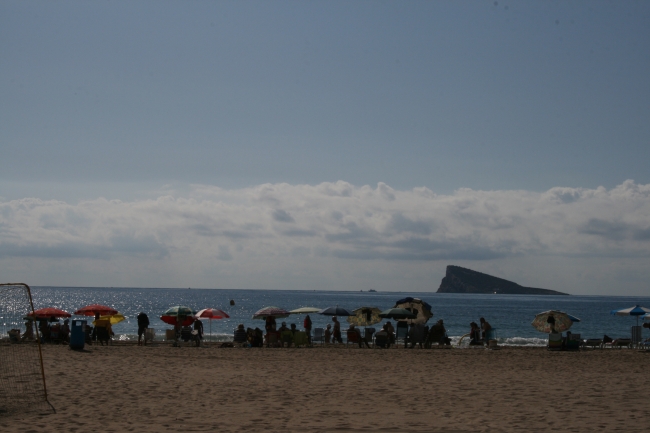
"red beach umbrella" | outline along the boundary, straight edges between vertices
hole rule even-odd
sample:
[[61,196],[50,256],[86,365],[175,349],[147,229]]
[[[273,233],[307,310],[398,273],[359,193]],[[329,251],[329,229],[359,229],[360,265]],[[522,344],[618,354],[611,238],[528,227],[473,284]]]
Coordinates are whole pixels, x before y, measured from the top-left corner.
[[210,319],[210,340],[211,338],[211,324],[212,320],[218,320],[231,317],[226,313],[220,309],[206,308],[208,309],[203,309],[198,312],[194,317],[198,319],[205,318]]
[[210,308],[200,310],[198,313],[194,314],[196,318],[219,319],[229,318],[230,316],[222,310]]
[[93,304],[84,307],[74,312],[75,315],[94,316],[98,313],[103,316],[111,316],[119,313],[118,311],[110,307],[98,304]]
[[38,319],[44,319],[42,318],[48,319],[52,317],[61,318],[59,317],[67,318],[71,317],[71,314],[63,310],[57,308],[51,307],[43,308],[34,311],[33,313],[30,313],[26,316],[34,317]]

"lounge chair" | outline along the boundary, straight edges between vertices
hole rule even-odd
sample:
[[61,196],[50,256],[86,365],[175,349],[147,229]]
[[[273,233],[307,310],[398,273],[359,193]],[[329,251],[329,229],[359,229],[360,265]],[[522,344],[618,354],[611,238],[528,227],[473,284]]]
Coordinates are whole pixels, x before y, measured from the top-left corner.
[[602,348],[603,346],[603,340],[601,339],[588,339],[584,341],[583,346],[583,347]]
[[290,347],[293,342],[293,335],[292,331],[288,330],[286,330],[281,332],[280,336],[280,340],[283,348],[284,346],[285,348],[285,344],[287,345],[286,347]]
[[375,332],[375,328],[365,328],[364,333],[364,339],[367,344],[372,344],[373,342],[373,336]]
[[360,334],[355,330],[349,330],[347,331],[347,335],[346,348],[348,344],[356,344],[358,345],[360,341]]
[[96,335],[97,341],[99,341],[101,345],[104,345],[104,341],[108,345],[111,339],[109,330],[110,322],[104,319],[102,320],[96,320],[95,325]]
[[153,328],[147,328],[145,329],[144,338],[144,343],[146,346],[147,342],[149,342],[153,341],[155,337],[155,329]]
[[300,331],[298,331],[293,334],[293,343],[295,347],[304,346],[308,345],[308,341],[306,332]]
[[406,322],[402,322],[398,321],[397,324],[396,329],[396,333],[395,342],[396,346],[400,339],[403,341],[404,347],[406,347],[408,339],[408,325]]
[[563,350],[563,341],[562,334],[558,333],[550,333],[549,335],[547,349],[550,350]]
[[267,347],[278,347],[279,345],[280,338],[279,337],[279,333],[275,331],[271,331],[267,332],[266,337]]
[[322,328],[314,328],[314,334],[312,338],[312,343],[321,341],[321,344],[324,344],[324,329]]
[[388,348],[389,346],[389,338],[386,332],[385,331],[382,331],[375,333],[375,346],[377,347],[384,348]]
[[632,340],[628,338],[618,338],[620,339],[616,339],[611,343],[611,347],[619,348],[626,347],[630,348],[633,344]]
[[565,350],[575,351],[580,349],[581,344],[582,342],[580,334],[574,334],[572,333],[567,335],[565,346]]

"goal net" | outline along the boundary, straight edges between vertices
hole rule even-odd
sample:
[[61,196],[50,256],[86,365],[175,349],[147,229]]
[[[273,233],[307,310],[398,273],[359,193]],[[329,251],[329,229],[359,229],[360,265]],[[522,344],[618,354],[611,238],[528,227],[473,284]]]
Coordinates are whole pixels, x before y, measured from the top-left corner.
[[52,409],[47,400],[47,395],[40,343],[36,323],[26,314],[33,313],[33,305],[29,286],[21,283],[0,284],[0,323],[1,327],[0,344],[0,416],[33,412],[50,412]]

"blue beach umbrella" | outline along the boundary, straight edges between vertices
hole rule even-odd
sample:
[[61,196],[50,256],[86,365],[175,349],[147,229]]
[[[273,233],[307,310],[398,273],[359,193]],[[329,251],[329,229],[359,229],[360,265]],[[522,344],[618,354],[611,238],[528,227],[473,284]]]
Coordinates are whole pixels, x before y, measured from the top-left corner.
[[624,309],[616,310],[611,310],[611,315],[628,316],[636,316],[637,320],[637,327],[638,325],[638,321],[639,317],[650,313],[650,309],[636,305],[637,306]]

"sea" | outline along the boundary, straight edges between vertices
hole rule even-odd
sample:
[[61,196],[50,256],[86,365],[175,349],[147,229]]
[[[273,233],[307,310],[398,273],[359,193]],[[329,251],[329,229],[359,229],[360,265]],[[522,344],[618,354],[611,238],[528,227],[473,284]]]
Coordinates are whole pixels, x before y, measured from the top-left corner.
[[[231,318],[219,320],[203,320],[206,338],[215,341],[231,340],[234,330],[240,322],[246,327],[264,327],[264,321],[251,318],[256,311],[267,306],[274,306],[290,310],[302,307],[324,308],[336,305],[351,310],[361,307],[377,307],[383,310],[394,306],[396,301],[408,296],[422,299],[432,306],[433,318],[428,321],[430,325],[442,318],[453,343],[469,332],[471,322],[483,317],[496,329],[499,345],[524,346],[545,346],[547,336],[535,330],[530,324],[537,313],[553,309],[563,311],[581,319],[571,327],[571,332],[581,334],[581,338],[602,338],[605,334],[613,338],[630,337],[631,327],[637,323],[637,317],[623,317],[610,314],[611,310],[632,307],[636,305],[650,307],[650,297],[594,296],[554,296],[479,294],[452,294],[404,292],[333,291],[245,290],[178,288],[40,287],[31,287],[34,308],[55,307],[71,313],[86,305],[97,304],[112,306],[127,318],[113,327],[117,340],[137,340],[137,316],[141,311],[147,314],[158,339],[171,327],[160,320],[162,313],[171,306],[181,305],[189,307],[195,311],[205,308],[219,308],[229,314]],[[332,317],[310,314],[314,327],[323,327],[330,322]],[[284,319],[278,319],[278,325],[283,321],[294,323],[301,329],[304,315],[292,315]],[[3,335],[16,325],[5,321],[3,325]],[[81,316],[73,316],[72,319],[89,319]],[[383,322],[373,326],[379,330]],[[342,318],[342,329],[347,324]]]

